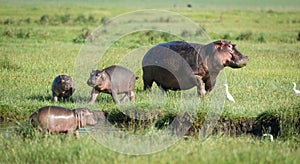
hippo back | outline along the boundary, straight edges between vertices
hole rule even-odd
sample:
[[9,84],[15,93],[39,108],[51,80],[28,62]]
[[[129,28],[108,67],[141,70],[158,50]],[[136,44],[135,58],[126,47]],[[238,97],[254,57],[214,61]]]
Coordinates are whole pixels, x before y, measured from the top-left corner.
[[103,92],[105,92],[110,93],[112,89],[117,91],[119,93],[127,92],[133,90],[137,77],[128,69],[124,67],[115,65],[106,68],[102,70],[93,70],[87,82],[88,85],[93,87],[96,86],[96,88]]
[[185,89],[189,89],[196,85],[196,78],[194,77],[194,73],[199,71],[199,63],[201,61],[198,50],[203,46],[199,44],[190,43],[179,41],[175,41],[173,42],[163,43],[156,46],[150,49],[145,55],[142,62],[144,83],[154,81],[164,89],[166,90],[170,89],[175,90]]
[[66,132],[70,130],[75,130],[77,127],[75,118],[74,111],[71,110],[66,108],[55,106],[47,106],[39,109],[36,113],[36,116],[34,113],[33,115],[36,121],[37,120],[39,124],[39,125],[42,130],[46,130],[46,129],[50,132]]
[[105,70],[110,77],[112,83],[112,87],[115,87],[119,89],[119,92],[124,92],[128,91],[133,90],[136,80],[136,76],[130,70],[126,68],[121,66],[113,65],[114,66],[107,67]]

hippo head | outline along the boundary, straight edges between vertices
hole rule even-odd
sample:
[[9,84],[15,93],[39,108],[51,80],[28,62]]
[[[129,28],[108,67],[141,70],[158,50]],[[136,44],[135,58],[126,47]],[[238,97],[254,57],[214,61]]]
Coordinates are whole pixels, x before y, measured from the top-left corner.
[[62,90],[70,90],[72,87],[72,81],[70,77],[66,75],[59,75],[60,81],[61,86],[60,84],[60,86]]
[[107,73],[105,71],[93,70],[92,71],[90,74],[90,77],[87,82],[88,85],[92,87],[93,87],[97,85],[101,85],[103,82],[104,81],[105,81],[107,77]]
[[242,54],[236,49],[236,45],[226,41],[221,40],[221,41],[212,42],[215,44],[216,51],[217,50],[219,55],[218,56],[219,60],[224,67],[227,66],[231,67],[232,68],[240,68],[246,66],[246,65],[248,61],[248,57]]
[[86,108],[76,108],[78,109],[74,109],[74,112],[77,119],[78,128],[80,128],[86,125],[95,125],[97,122],[97,120],[95,116],[93,115],[95,114],[88,109]]

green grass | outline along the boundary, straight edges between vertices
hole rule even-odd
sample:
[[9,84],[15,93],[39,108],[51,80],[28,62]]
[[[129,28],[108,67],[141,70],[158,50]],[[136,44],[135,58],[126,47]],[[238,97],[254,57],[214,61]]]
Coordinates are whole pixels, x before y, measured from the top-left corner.
[[[76,84],[85,86],[84,94],[75,91],[74,98],[84,102],[73,102],[69,101],[54,103],[51,99],[51,83],[55,76],[64,73],[74,76],[75,61],[84,43],[82,36],[86,31],[93,31],[108,20],[118,15],[144,8],[152,8],[167,9],[187,17],[203,28],[212,40],[227,39],[237,44],[240,52],[249,57],[249,64],[243,69],[235,69],[225,68],[227,82],[231,93],[235,97],[236,103],[225,102],[221,117],[234,120],[254,118],[263,113],[278,116],[281,120],[280,125],[282,130],[278,139],[274,142],[262,141],[249,136],[235,137],[213,137],[203,142],[194,137],[186,141],[182,139],[172,146],[161,152],[145,156],[128,156],[114,152],[97,143],[90,137],[86,135],[78,140],[55,135],[44,137],[34,135],[30,137],[15,135],[8,137],[0,137],[0,158],[2,163],[29,163],[33,162],[60,163],[84,163],[88,162],[97,163],[139,163],[143,162],[154,163],[168,163],[172,160],[176,163],[198,162],[213,163],[299,163],[299,129],[295,123],[299,122],[300,104],[300,96],[296,96],[292,90],[292,81],[296,82],[300,88],[299,19],[299,2],[293,1],[275,1],[271,5],[266,1],[253,1],[242,4],[235,2],[226,4],[215,1],[209,4],[202,2],[190,1],[194,6],[192,10],[186,10],[184,2],[178,2],[179,8],[173,8],[173,2],[148,1],[136,3],[128,3],[104,1],[101,5],[94,1],[88,1],[85,5],[82,1],[58,3],[48,1],[37,3],[33,1],[20,3],[25,5],[20,8],[18,1],[2,1],[4,5],[0,7],[0,114],[6,122],[24,122],[32,112],[43,106],[50,105],[56,105],[71,108],[86,106],[92,109],[103,110],[111,113],[110,118],[114,121],[118,119],[122,120],[116,112],[117,108],[113,103],[109,94],[99,94],[96,105],[90,106],[85,103],[89,101],[91,88],[83,84]],[[153,45],[161,42],[174,40],[178,37],[149,31],[133,33],[114,42],[98,64],[98,69],[115,64],[141,46]],[[167,102],[158,106],[153,105],[149,101],[163,99],[154,94],[150,98],[147,92],[143,92],[142,72],[140,68],[134,73],[141,78],[137,81],[135,89],[136,96],[135,107],[148,111],[158,111],[162,115],[166,115],[180,112],[179,108],[181,97],[181,92],[168,92],[167,97]],[[195,98],[199,102],[197,110],[199,117],[204,117],[211,107],[211,95],[204,98]],[[187,99],[194,99],[196,94],[193,90]],[[139,129],[148,134],[152,129]],[[31,134],[24,126],[23,132]],[[189,35],[187,31],[182,31],[182,35]],[[133,128],[124,128],[131,133]],[[87,79],[89,75],[81,75]],[[204,120],[198,119],[196,124]],[[41,19],[46,16],[46,21]]]
[[1,141],[1,163],[75,163],[157,163],[187,163],[269,163],[295,163],[299,162],[299,148],[295,145],[294,141],[289,141],[285,142],[279,141],[274,142],[257,140],[247,137],[229,138],[223,137],[221,138],[217,137],[202,141],[195,139],[182,140],[160,152],[154,154],[139,156],[130,156],[113,152],[97,143],[90,136],[85,136],[77,140],[58,136],[50,136],[46,138],[34,140],[25,140],[20,142],[20,139],[14,140],[5,140]]

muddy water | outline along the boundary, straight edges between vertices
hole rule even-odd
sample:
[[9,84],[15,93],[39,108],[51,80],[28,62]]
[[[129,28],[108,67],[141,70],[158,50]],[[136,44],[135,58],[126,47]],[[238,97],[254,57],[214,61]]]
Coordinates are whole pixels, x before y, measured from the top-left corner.
[[0,126],[0,136],[4,138],[7,138],[14,134],[14,130],[16,127],[16,125],[11,123],[1,123]]

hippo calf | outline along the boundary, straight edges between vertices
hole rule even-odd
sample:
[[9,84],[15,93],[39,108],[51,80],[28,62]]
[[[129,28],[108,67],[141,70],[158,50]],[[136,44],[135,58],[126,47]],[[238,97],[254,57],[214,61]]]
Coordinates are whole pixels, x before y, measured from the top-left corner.
[[91,94],[92,97],[90,102],[92,105],[95,101],[99,93],[102,92],[107,93],[112,95],[113,101],[117,104],[121,103],[120,102],[117,96],[119,94],[123,94],[124,92],[125,96],[121,99],[121,102],[125,102],[128,98],[132,101],[134,100],[134,93],[133,91],[137,77],[128,69],[124,67],[115,65],[106,68],[102,70],[94,70],[90,73],[90,77],[87,82],[89,86],[93,87]]
[[60,75],[54,78],[52,85],[52,95],[55,102],[57,102],[59,98],[65,99],[70,97],[75,91],[75,86],[73,81],[71,77],[67,75]]
[[243,55],[236,49],[236,45],[223,40],[219,40],[205,45],[194,43],[189,43],[182,41],[176,41],[159,44],[150,49],[144,56],[142,62],[144,90],[150,89],[154,81],[158,86],[158,87],[164,91],[171,90],[187,90],[197,85],[197,91],[199,95],[203,96],[208,92],[212,90],[216,82],[216,79],[219,73],[224,67],[228,66],[232,68],[240,68],[245,66],[248,61],[248,57]]
[[38,127],[39,131],[47,133],[58,132],[68,133],[66,134],[69,135],[75,132],[76,138],[77,136],[78,139],[79,135],[78,129],[83,127],[87,125],[94,125],[98,122],[97,121],[94,116],[94,115],[89,109],[85,108],[79,108],[71,110],[66,108],[55,106],[47,106],[39,109],[30,116],[29,120],[31,124],[35,127]]

